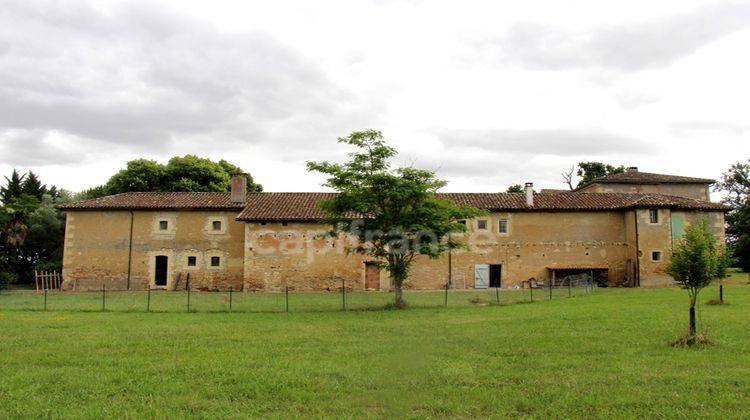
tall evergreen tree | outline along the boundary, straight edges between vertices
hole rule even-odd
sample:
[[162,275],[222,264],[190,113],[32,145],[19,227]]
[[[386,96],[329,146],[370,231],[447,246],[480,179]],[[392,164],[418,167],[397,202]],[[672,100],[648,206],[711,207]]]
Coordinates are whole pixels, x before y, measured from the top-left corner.
[[26,194],[35,197],[41,201],[43,195],[47,192],[46,186],[42,184],[37,175],[32,172],[33,171],[28,171],[25,175],[23,180],[22,187],[22,194]]
[[19,174],[17,170],[14,168],[10,178],[5,177],[6,181],[6,185],[0,188],[0,198],[3,204],[9,204],[13,199],[18,198],[23,194],[23,188],[24,176]]

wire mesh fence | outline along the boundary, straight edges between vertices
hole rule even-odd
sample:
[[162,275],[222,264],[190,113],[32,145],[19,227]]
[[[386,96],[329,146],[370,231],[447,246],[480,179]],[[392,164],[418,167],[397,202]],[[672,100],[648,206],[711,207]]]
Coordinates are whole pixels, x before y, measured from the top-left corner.
[[[104,285],[100,291],[90,292],[65,292],[57,290],[45,290],[39,293],[29,290],[4,290],[0,296],[0,310],[94,311],[135,312],[304,312],[370,310],[388,309],[393,304],[394,296],[392,292],[354,291],[347,287],[341,287],[337,290],[328,292],[309,292],[286,289],[280,292],[254,292],[182,290],[178,291],[151,290],[141,291],[108,291]],[[509,289],[497,288],[466,290],[414,291],[404,289],[404,299],[411,308],[465,307],[508,304],[567,298],[592,293],[594,286],[590,279],[577,279],[545,284],[541,282],[524,282],[523,287]]]

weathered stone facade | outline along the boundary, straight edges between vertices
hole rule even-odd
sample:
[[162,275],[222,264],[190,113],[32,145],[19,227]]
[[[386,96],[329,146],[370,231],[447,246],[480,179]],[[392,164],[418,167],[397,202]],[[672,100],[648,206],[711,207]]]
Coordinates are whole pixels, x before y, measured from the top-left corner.
[[[231,201],[229,193],[130,193],[62,206],[67,212],[64,264],[64,288],[71,290],[113,289],[184,288],[188,279],[192,288],[279,291],[288,287],[294,290],[336,290],[344,282],[348,288],[359,290],[386,290],[390,288],[388,273],[374,266],[367,257],[346,252],[356,243],[349,237],[333,238],[325,234],[331,229],[317,222],[322,215],[316,203],[332,195],[311,193],[247,193],[245,202]],[[455,288],[496,287],[522,287],[526,280],[550,281],[556,275],[573,272],[595,272],[601,281],[611,286],[652,286],[672,283],[665,271],[673,241],[680,237],[684,228],[703,216],[721,241],[724,237],[724,207],[707,201],[656,193],[599,193],[585,192],[538,194],[510,193],[486,194],[444,194],[445,199],[487,209],[489,214],[466,221],[468,232],[454,235],[468,246],[434,259],[419,256],[414,262],[407,289],[439,289],[448,283]],[[673,183],[664,188],[673,193]]]
[[64,276],[63,288],[70,290],[98,290],[104,285],[109,289],[119,289],[144,290],[149,287],[172,290],[177,287],[185,287],[189,277],[191,287],[198,288],[241,290],[243,282],[243,248],[244,224],[235,220],[237,210],[129,210],[110,209],[104,210],[67,211],[64,256],[63,260]]

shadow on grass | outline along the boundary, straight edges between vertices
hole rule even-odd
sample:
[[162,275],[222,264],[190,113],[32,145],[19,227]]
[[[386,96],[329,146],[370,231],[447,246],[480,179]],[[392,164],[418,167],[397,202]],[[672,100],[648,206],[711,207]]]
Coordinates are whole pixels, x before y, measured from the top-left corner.
[[716,306],[725,305],[729,305],[730,303],[726,301],[723,301],[719,299],[711,299],[706,302],[706,305]]

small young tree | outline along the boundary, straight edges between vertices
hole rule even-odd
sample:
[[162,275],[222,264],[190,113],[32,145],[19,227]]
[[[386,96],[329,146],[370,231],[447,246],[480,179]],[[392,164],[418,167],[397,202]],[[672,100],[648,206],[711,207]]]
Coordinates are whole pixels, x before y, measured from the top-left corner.
[[465,231],[466,227],[457,221],[481,214],[481,210],[468,207],[461,207],[448,200],[437,198],[436,191],[447,183],[436,178],[433,172],[411,168],[391,169],[389,160],[396,154],[395,149],[386,145],[379,130],[352,132],[348,137],[339,138],[339,142],[357,147],[359,151],[350,154],[351,160],[343,164],[324,162],[307,162],[307,169],[329,175],[325,185],[339,192],[335,198],[323,201],[320,206],[329,215],[321,222],[334,226],[334,235],[346,234],[355,236],[359,244],[351,250],[357,253],[370,256],[389,271],[395,294],[395,306],[401,309],[405,304],[403,298],[403,286],[407,279],[412,262],[416,255],[423,254],[435,259],[448,249],[457,245],[448,238],[448,233]]
[[696,329],[695,308],[699,292],[713,280],[725,276],[727,265],[726,253],[723,246],[718,246],[716,239],[709,229],[704,219],[700,219],[700,221],[687,227],[682,238],[673,247],[671,259],[667,266],[666,270],[683,289],[687,290],[690,298],[689,319],[689,337],[695,337]]

